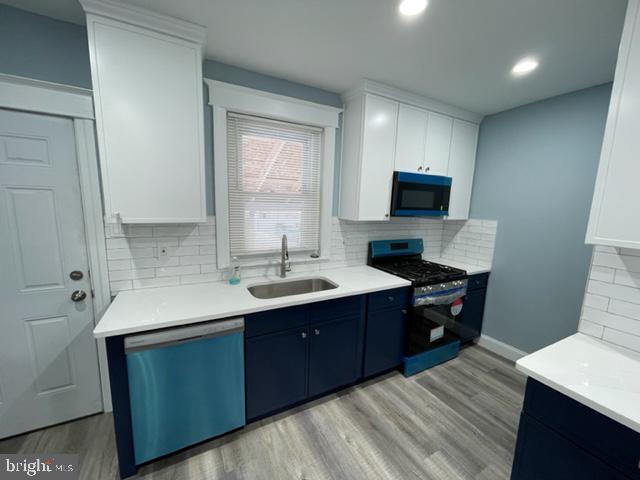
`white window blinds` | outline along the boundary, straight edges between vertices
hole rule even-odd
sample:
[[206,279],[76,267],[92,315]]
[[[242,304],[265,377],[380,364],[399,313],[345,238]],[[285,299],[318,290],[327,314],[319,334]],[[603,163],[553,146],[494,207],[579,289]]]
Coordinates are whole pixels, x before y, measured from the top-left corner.
[[323,129],[239,114],[229,113],[227,119],[229,218],[230,253],[233,257],[280,252],[282,235],[287,234],[289,251],[314,252],[319,250],[320,226],[320,167],[322,136]]

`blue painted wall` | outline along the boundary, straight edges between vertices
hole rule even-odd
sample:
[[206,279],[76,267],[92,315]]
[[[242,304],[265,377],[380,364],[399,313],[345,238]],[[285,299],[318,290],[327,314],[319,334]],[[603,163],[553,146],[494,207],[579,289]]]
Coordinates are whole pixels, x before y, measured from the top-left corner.
[[85,27],[57,20],[0,4],[0,72],[4,73],[86,88],[91,88],[91,79],[87,38]]
[[591,248],[584,244],[584,240],[612,85],[606,84],[549,99],[486,117],[481,125],[471,207],[472,218],[499,219],[493,267],[488,290],[483,333],[522,350],[531,352],[576,332],[590,260]]
[[[0,4],[0,72],[15,75],[87,88],[91,88],[91,80],[88,47],[85,27],[53,19]],[[297,83],[209,60],[203,62],[203,73],[204,77],[333,106],[341,107],[342,103],[338,94]],[[208,92],[205,85],[205,138],[207,201],[207,214],[214,215],[212,122],[212,112],[207,103]],[[336,160],[334,182],[334,214],[337,213],[338,188],[341,146],[341,131],[338,130],[336,142]]]

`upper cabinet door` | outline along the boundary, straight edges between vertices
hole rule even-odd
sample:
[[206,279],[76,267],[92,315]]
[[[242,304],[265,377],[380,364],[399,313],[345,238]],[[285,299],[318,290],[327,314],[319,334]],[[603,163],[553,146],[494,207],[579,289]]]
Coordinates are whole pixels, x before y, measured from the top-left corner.
[[378,96],[367,94],[365,99],[361,167],[359,183],[360,192],[359,205],[359,220],[387,220],[389,216],[396,138],[398,103]]
[[470,204],[475,163],[479,126],[475,124],[461,120],[455,119],[453,122],[450,155],[448,167],[448,176],[452,178],[452,182],[449,209],[449,219],[468,219]]
[[[86,2],[88,30],[99,149],[107,219],[125,223],[198,222],[206,220],[204,169],[204,148],[201,44],[191,39],[185,39],[140,25],[134,25],[114,19],[111,10],[108,18],[92,10],[99,2]],[[205,39],[198,27],[180,22],[178,32],[185,33],[190,26]],[[136,9],[135,21],[140,20],[140,12]],[[126,17],[127,6],[123,6],[122,16]]]
[[434,175],[447,175],[450,152],[453,123],[453,118],[432,112],[429,112],[427,125],[426,144],[426,153],[423,167],[425,172]]
[[600,160],[586,239],[586,243],[640,249],[640,225],[637,206],[640,202],[640,189],[637,182],[640,177],[640,137],[637,132],[640,121],[640,11],[639,1],[629,1],[623,30]]
[[425,154],[425,147],[427,135],[427,112],[417,108],[402,104],[399,107],[396,144],[395,159],[395,170],[415,173],[423,171]]

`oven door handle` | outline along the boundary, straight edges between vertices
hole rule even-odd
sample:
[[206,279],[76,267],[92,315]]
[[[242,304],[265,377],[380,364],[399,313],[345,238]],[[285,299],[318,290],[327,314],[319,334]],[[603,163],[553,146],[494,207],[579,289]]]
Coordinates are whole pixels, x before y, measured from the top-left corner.
[[459,291],[446,295],[433,295],[415,296],[413,299],[413,306],[430,305],[442,305],[449,304],[465,296],[466,291]]

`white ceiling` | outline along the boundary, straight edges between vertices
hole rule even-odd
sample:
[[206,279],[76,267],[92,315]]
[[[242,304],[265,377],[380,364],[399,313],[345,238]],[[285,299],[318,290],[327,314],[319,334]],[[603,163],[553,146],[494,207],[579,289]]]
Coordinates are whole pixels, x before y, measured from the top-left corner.
[[[607,82],[612,79],[627,0],[431,0],[427,11],[419,18],[408,21],[397,16],[397,0],[122,0],[128,3],[208,26],[206,57],[212,59],[336,92],[346,90],[365,77],[440,100],[478,113],[489,114],[548,97]],[[82,11],[76,0],[0,0],[18,7],[77,23],[83,23]],[[512,78],[509,72],[516,60],[525,55],[534,55],[540,59],[540,67],[528,77]]]

